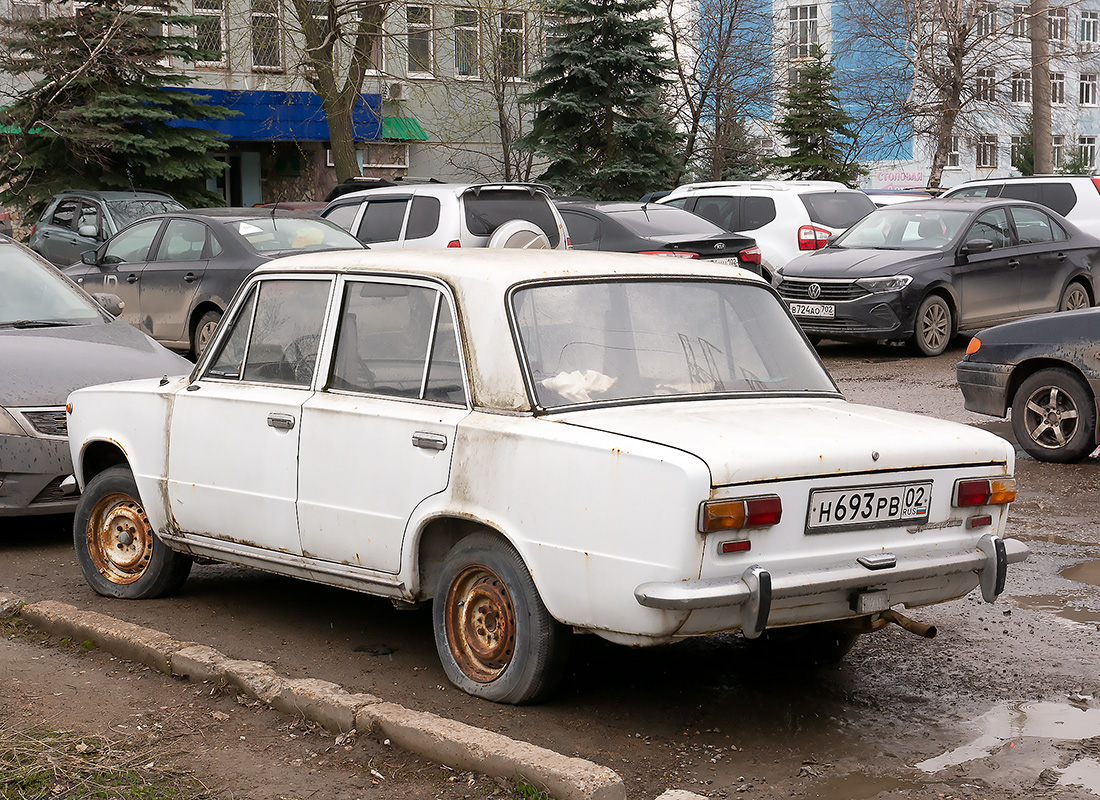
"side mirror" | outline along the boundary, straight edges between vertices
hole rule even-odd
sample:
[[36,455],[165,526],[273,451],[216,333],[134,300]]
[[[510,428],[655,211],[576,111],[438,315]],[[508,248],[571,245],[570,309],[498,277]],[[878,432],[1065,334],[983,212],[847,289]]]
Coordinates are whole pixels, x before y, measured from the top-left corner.
[[95,293],[91,296],[100,306],[114,317],[119,317],[126,304],[117,295],[109,293]]
[[974,239],[966,242],[959,251],[961,255],[966,256],[990,252],[994,249],[992,240],[986,239]]
[[97,254],[95,250],[86,250],[81,255],[81,261],[83,264],[93,266],[97,264]]
[[78,235],[87,238],[97,238],[99,231],[97,226],[93,224],[83,224],[78,227]]

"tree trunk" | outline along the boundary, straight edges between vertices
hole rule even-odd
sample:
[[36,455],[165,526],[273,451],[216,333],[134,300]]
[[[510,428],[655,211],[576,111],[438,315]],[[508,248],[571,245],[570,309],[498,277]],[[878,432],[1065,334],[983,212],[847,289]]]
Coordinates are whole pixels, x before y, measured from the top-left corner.
[[1048,0],[1031,0],[1029,29],[1031,48],[1032,102],[1032,132],[1033,170],[1035,174],[1049,174],[1053,172],[1053,147],[1051,127],[1051,82],[1049,70],[1049,45]]
[[352,117],[353,105],[358,95],[347,97],[342,93],[330,98],[327,94],[321,95],[328,123],[329,133],[329,144],[335,169],[337,182],[342,182],[352,177],[357,177],[362,174],[357,158],[355,143],[353,138]]
[[937,141],[936,150],[930,170],[928,184],[929,188],[938,189],[942,178],[942,174],[947,162],[948,155],[951,151],[951,147],[955,123],[958,115],[958,103],[947,103],[952,107],[944,110],[937,133]]

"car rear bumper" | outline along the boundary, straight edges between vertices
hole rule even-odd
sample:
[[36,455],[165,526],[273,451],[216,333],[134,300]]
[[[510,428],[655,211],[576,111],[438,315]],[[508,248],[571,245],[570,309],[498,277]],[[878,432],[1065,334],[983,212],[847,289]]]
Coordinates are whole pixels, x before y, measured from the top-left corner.
[[[1007,564],[1025,561],[1030,551],[1022,541],[986,534],[973,549],[903,557],[883,558],[873,569],[855,561],[818,569],[773,574],[759,565],[750,566],[741,576],[673,582],[651,582],[639,585],[634,592],[638,603],[649,608],[674,611],[691,611],[741,606],[742,631],[749,637],[759,635],[771,621],[772,604],[810,611],[815,603],[839,592],[852,599],[852,615],[884,610],[869,604],[858,608],[860,595],[884,589],[890,597],[892,587],[935,579],[948,583],[955,576],[965,579],[965,573],[974,573],[987,602],[992,602],[1003,591]],[[799,620],[780,618],[780,622],[815,621],[810,617]],[[831,609],[820,621],[835,618],[835,609]]]
[[1006,417],[1009,402],[1007,390],[1012,369],[1012,365],[965,361],[957,365],[956,372],[958,384],[963,395],[965,408],[970,411],[997,417]]

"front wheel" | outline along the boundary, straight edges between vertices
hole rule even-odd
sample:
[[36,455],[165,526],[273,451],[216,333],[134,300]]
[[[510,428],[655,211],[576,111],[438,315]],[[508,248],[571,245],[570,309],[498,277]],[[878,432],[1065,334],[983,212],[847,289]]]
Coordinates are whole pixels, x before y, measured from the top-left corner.
[[953,334],[954,323],[951,308],[943,297],[936,295],[930,295],[921,302],[916,314],[914,335],[912,342],[917,351],[926,356],[934,356],[942,354],[946,349]]
[[1095,445],[1096,411],[1095,401],[1087,384],[1077,375],[1064,369],[1051,368],[1038,371],[1025,380],[1016,391],[1012,405],[1012,428],[1018,442],[1027,453],[1040,460],[1059,463],[1076,461],[1088,454]]
[[174,592],[182,586],[190,571],[192,559],[169,548],[156,536],[145,512],[131,471],[126,466],[114,466],[95,476],[87,485],[78,502],[74,520],[74,542],[77,561],[87,581],[99,595],[129,599],[153,598]]
[[499,703],[520,704],[536,702],[549,694],[560,680],[568,650],[568,630],[550,615],[538,594],[527,568],[515,549],[488,534],[475,534],[460,541],[449,553],[442,566],[433,604],[434,638],[447,679],[468,694]]

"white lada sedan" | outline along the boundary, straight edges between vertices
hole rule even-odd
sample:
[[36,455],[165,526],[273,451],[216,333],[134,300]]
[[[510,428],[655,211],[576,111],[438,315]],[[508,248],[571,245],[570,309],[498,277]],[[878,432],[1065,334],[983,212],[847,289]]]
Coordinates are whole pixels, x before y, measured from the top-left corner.
[[847,403],[773,290],[748,272],[679,259],[594,253],[443,251],[314,253],[270,262],[243,284],[210,346],[189,377],[121,383],[79,390],[70,396],[69,436],[82,496],[75,523],[76,554],[88,581],[99,594],[128,599],[164,595],[180,588],[195,557],[235,563],[414,603],[432,600],[435,642],[449,680],[468,693],[499,702],[527,703],[545,696],[561,675],[570,632],[590,632],[627,645],[651,645],[723,631],[796,638],[802,651],[820,647],[840,656],[856,635],[895,621],[918,627],[896,610],[948,601],[980,587],[987,602],[1003,591],[1007,565],[1027,558],[1027,547],[1004,536],[1008,506],[1015,494],[1012,447],[992,434],[948,422]]

